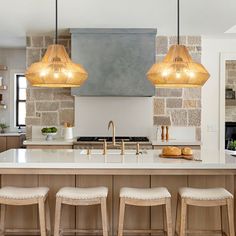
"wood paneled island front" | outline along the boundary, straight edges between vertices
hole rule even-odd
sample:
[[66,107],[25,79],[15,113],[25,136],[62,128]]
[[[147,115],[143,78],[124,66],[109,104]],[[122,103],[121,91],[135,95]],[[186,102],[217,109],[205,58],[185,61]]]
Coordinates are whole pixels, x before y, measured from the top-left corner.
[[[208,163],[204,162],[204,154],[200,151],[195,151],[194,156],[197,160],[195,161],[164,159],[159,158],[159,151],[151,150],[145,151],[137,157],[134,151],[130,150],[123,156],[113,150],[105,156],[101,155],[100,151],[93,150],[93,152],[89,157],[84,150],[35,150],[15,149],[0,153],[0,164],[1,186],[18,186],[25,187],[46,186],[50,188],[50,192],[49,197],[50,201],[51,221],[54,225],[55,193],[62,187],[69,186],[89,187],[94,186],[106,186],[109,188],[108,203],[110,235],[116,235],[117,231],[119,195],[120,188],[124,186],[131,187],[152,187],[163,186],[168,188],[172,196],[172,211],[173,223],[175,223],[177,192],[180,187],[187,186],[204,188],[213,187],[224,187],[235,195],[236,171],[236,158],[226,155],[226,163]],[[63,211],[62,224],[64,228],[91,229],[101,229],[101,222],[100,209],[98,206],[80,207],[70,207],[64,206]],[[138,229],[161,228],[163,223],[161,207],[135,207],[129,206],[126,209],[125,222],[125,229]],[[37,207],[28,206],[26,207],[7,207],[6,228],[34,228],[38,227],[38,220]],[[220,229],[220,209],[216,208],[189,208],[188,225],[196,229]],[[219,153],[210,153],[207,155],[219,155]]]

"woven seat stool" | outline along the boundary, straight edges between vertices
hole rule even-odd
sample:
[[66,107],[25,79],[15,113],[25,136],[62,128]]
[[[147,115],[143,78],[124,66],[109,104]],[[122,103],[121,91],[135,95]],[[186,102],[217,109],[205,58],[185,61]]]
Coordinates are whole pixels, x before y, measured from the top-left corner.
[[[205,234],[210,235],[214,234],[227,235],[222,228],[222,222],[221,223],[221,230],[196,230],[186,229],[187,215],[187,206],[210,207],[220,207],[221,213],[222,215],[222,207],[225,206],[227,207],[228,224],[229,232],[229,236],[235,236],[234,227],[234,218],[233,195],[224,188],[216,188],[202,189],[185,187],[179,189],[178,200],[177,204],[176,225],[176,234],[180,236],[184,236],[188,234],[194,234],[198,235]],[[221,222],[222,218],[221,216]]]
[[[139,233],[143,234],[147,233],[151,234],[152,233],[166,233],[167,231],[167,236],[172,236],[172,228],[171,205],[171,195],[167,189],[163,187],[149,188],[131,188],[123,187],[120,191],[120,206],[119,215],[118,232],[118,236],[122,236],[124,233],[128,233],[135,234]],[[136,206],[163,206],[163,213],[165,213],[165,222],[163,226],[163,230],[153,230],[155,229],[143,230],[138,229],[132,230],[123,230],[124,223],[125,211],[125,204]]]
[[[55,221],[54,230],[54,236],[58,236],[61,234],[65,233],[95,233],[95,230],[91,231],[92,230],[67,229],[65,230],[60,228],[61,210],[62,205],[65,204],[65,205],[80,206],[85,205],[83,206],[94,205],[101,205],[102,230],[103,236],[108,236],[108,219],[106,201],[107,201],[108,189],[107,187],[80,188],[78,187],[63,187],[57,192],[56,197]],[[100,232],[100,230],[96,230],[96,233]]]
[[[0,195],[1,213],[1,217],[0,226],[1,234],[22,233],[27,234],[38,233],[39,230],[41,236],[45,236],[51,233],[50,216],[48,200],[47,195],[48,197],[49,188],[45,187],[22,188],[18,187],[12,187],[4,187],[0,188]],[[36,204],[38,205],[39,215],[40,230],[9,229],[5,229],[5,222],[6,208],[8,205],[17,206],[35,205]],[[44,210],[46,206],[46,211]]]

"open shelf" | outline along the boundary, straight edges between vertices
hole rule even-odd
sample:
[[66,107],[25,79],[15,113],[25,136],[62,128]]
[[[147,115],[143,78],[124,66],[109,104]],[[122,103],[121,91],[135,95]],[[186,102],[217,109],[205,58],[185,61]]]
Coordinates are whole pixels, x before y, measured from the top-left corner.
[[0,85],[0,90],[7,90],[7,86],[6,85],[2,85],[1,87]]
[[8,107],[4,104],[0,104],[0,109],[6,109]]
[[7,66],[3,65],[0,65],[0,71],[6,71],[8,69]]

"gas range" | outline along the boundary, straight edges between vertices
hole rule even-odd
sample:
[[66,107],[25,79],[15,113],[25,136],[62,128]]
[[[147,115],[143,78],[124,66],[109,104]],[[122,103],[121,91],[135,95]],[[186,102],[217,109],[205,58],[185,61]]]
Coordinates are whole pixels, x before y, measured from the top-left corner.
[[[103,142],[105,140],[108,142],[112,142],[112,137],[104,137],[98,136],[100,137],[96,137],[82,136],[84,137],[79,137],[77,138],[77,142]],[[146,137],[135,137],[121,136],[117,136],[116,138],[116,142],[122,142],[120,141],[124,140],[124,142],[149,142],[149,139]]]

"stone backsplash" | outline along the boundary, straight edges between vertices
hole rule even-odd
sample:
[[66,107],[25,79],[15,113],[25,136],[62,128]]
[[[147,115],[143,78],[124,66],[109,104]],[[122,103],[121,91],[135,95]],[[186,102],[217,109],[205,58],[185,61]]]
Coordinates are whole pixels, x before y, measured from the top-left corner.
[[[201,140],[201,89],[157,89],[154,99],[154,115],[153,119],[154,125],[189,126],[195,127],[196,131],[196,140]],[[74,98],[70,94],[70,89],[53,89],[29,87],[27,90],[27,116],[26,120],[27,128],[27,138],[30,138],[32,134],[32,125],[60,125],[65,122],[74,123]],[[33,36],[27,38],[26,59],[27,67],[34,62],[39,61],[45,53],[47,46],[53,42],[53,37],[49,36]],[[201,61],[201,37],[195,36],[181,36],[181,43],[187,45],[193,59],[199,62]],[[176,37],[158,36],[157,39],[156,56],[156,60],[159,61],[163,59],[168,50],[171,45],[176,43]],[[70,55],[71,41],[70,36],[60,36],[59,42],[65,46]]]
[[[196,131],[196,140],[201,140],[201,89],[199,88],[170,89],[162,88],[158,88],[156,91],[156,95],[154,99],[154,125],[162,125],[177,126],[186,127],[188,126],[195,127]],[[186,45],[193,59],[198,62],[201,62],[201,37],[197,36],[181,36],[180,43]],[[157,39],[157,48],[156,61],[158,62],[162,60],[168,51],[168,48],[172,45],[176,43],[176,37],[158,36]]]
[[[234,60],[230,60],[226,61],[226,88],[232,89],[234,90],[236,94],[236,61]],[[226,102],[225,111],[225,121],[228,122],[236,122],[236,99],[234,100],[228,100],[227,98]]]
[[[40,125],[44,126],[57,125],[55,126],[61,125],[65,122],[69,122],[70,124],[74,124],[74,98],[71,94],[70,89],[64,88],[41,88],[33,87],[29,86],[27,90],[26,115],[26,128],[27,138],[31,138],[32,134],[32,125]],[[48,46],[53,43],[53,36],[27,36],[26,61],[27,67],[33,63],[39,61],[43,56]],[[64,45],[68,53],[70,54],[71,43],[71,39],[70,35],[64,35],[59,37],[59,43]]]

